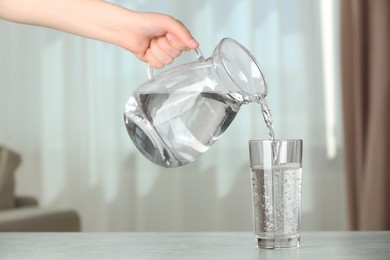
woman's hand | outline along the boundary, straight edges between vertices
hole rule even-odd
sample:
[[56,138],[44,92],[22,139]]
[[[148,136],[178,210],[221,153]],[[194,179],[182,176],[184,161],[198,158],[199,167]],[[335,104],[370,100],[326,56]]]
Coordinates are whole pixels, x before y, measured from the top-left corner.
[[132,22],[127,24],[122,28],[121,37],[118,45],[132,52],[140,59],[147,62],[156,68],[160,68],[167,64],[169,64],[184,51],[198,47],[198,43],[193,38],[188,30],[181,22],[170,16],[156,13],[141,13],[133,12],[132,17]]

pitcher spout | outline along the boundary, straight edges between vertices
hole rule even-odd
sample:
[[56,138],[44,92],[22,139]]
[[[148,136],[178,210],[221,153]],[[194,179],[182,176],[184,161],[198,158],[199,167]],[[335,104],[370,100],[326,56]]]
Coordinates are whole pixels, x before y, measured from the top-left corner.
[[252,54],[243,46],[235,40],[228,38],[224,38],[217,46],[214,51],[212,56],[213,64],[216,73],[223,83],[225,81],[226,88],[233,93],[237,93],[243,96],[244,101],[248,102],[255,102],[261,98],[263,98],[267,95],[268,89],[264,74],[260,66]]

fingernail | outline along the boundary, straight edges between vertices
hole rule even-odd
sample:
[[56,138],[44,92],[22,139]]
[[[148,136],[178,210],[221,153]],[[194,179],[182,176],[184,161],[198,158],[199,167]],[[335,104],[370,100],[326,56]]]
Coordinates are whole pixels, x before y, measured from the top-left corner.
[[199,44],[198,43],[195,39],[191,39],[189,42],[190,47],[189,45],[189,47],[193,48],[197,48]]
[[173,37],[172,34],[168,33],[167,32],[166,37],[168,40],[172,40]]

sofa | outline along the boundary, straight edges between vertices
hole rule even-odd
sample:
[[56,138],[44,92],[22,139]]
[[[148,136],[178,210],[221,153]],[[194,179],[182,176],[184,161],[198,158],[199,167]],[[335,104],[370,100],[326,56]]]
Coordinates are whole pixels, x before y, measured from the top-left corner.
[[26,196],[20,196],[15,194],[15,172],[21,161],[21,156],[10,148],[0,145],[0,232],[74,232],[81,231],[81,221],[77,212],[72,209],[54,209],[39,206],[38,202],[35,198]]

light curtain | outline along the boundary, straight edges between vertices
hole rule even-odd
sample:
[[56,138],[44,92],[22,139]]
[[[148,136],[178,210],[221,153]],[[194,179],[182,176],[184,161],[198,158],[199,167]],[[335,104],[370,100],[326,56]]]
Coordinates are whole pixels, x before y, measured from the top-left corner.
[[[220,230],[252,230],[251,190],[248,148],[248,139],[268,138],[258,104],[244,105],[235,120],[222,138],[195,162],[175,169],[159,168],[143,158],[129,139],[124,126],[122,113],[128,97],[133,90],[147,79],[146,66],[129,53],[117,47],[51,30],[0,21],[0,64],[0,142],[22,153],[23,161],[17,175],[17,193],[37,196],[42,206],[74,208],[81,214],[83,231],[197,231]],[[112,1],[131,9],[141,11],[152,11],[170,14],[183,21],[195,36],[205,57],[209,57],[220,40],[225,37],[234,38],[250,50],[262,66],[269,84],[268,102],[272,113],[277,138],[300,138],[304,140],[303,187],[303,230],[345,229],[344,193],[339,94],[337,76],[330,84],[335,91],[328,93],[324,87],[323,39],[320,1],[309,0],[265,1],[252,0],[206,1],[161,1],[139,0],[135,1]],[[190,52],[174,63],[178,64],[195,59],[195,55]],[[336,8],[331,17],[337,27],[338,16]]]

